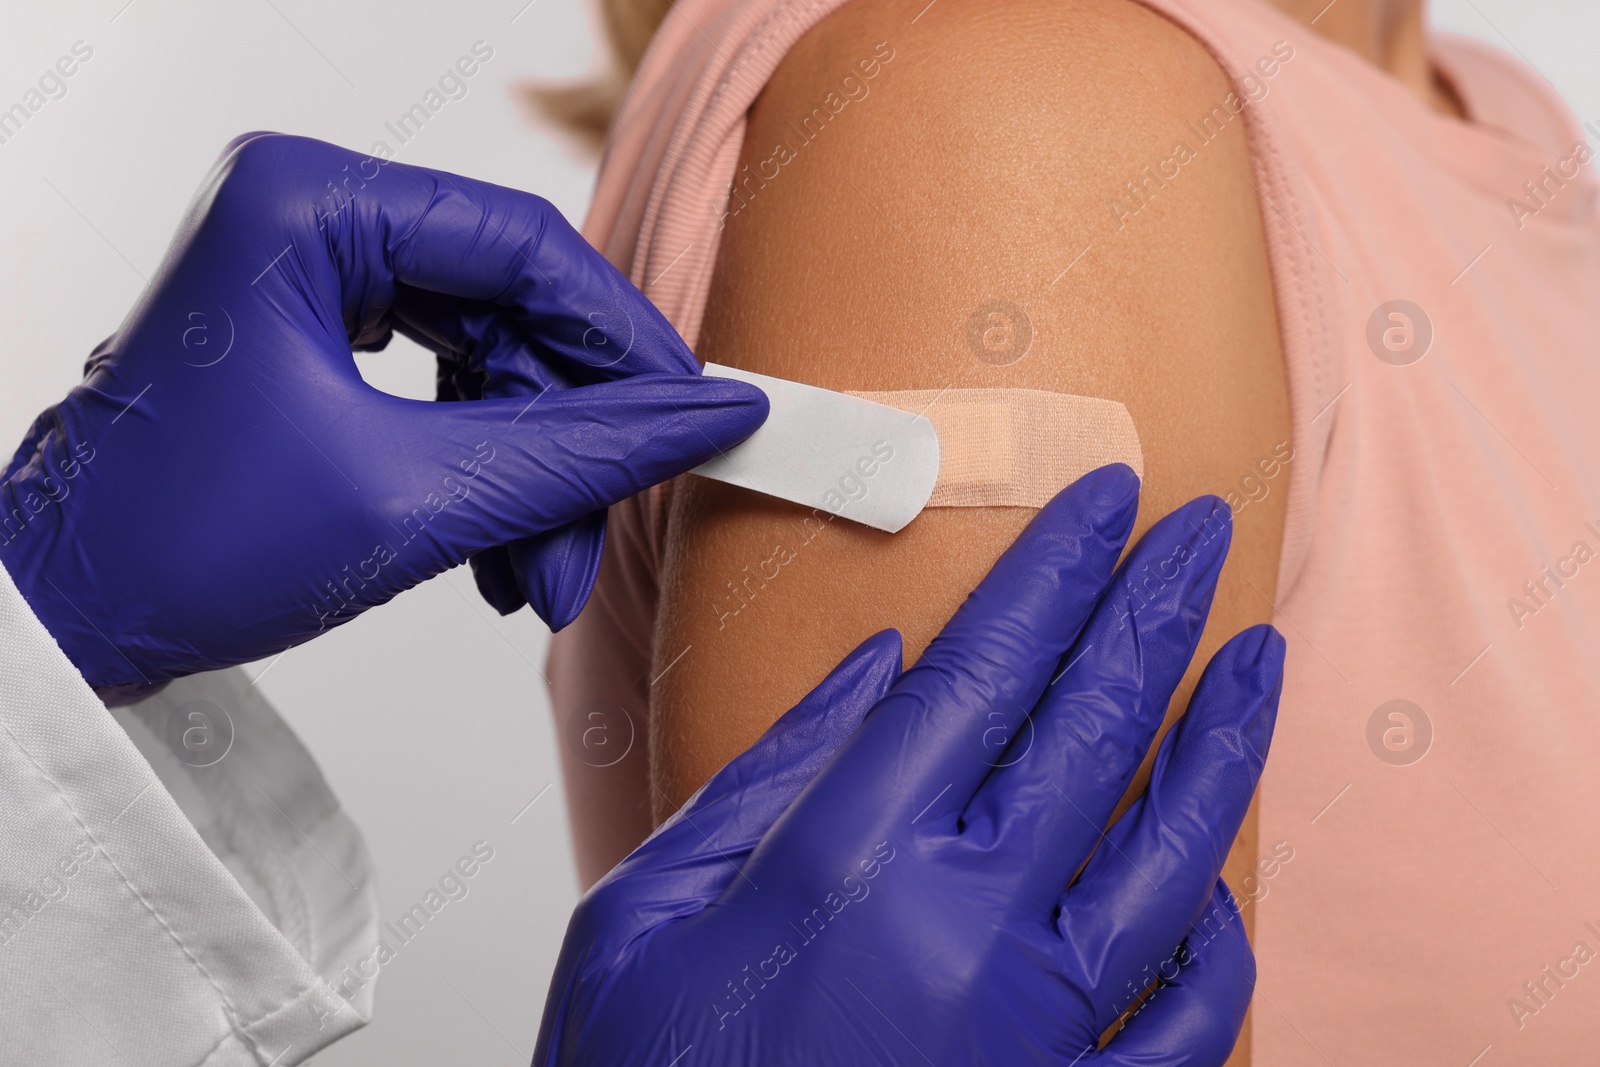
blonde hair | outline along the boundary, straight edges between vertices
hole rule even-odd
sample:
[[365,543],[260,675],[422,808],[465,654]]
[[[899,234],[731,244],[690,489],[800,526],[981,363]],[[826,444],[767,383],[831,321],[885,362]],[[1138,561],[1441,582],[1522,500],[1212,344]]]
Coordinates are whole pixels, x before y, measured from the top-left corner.
[[571,86],[534,86],[529,89],[529,99],[538,114],[595,147],[604,140],[627,88],[651,40],[672,6],[673,0],[599,0],[602,25],[611,53],[608,72],[594,81]]

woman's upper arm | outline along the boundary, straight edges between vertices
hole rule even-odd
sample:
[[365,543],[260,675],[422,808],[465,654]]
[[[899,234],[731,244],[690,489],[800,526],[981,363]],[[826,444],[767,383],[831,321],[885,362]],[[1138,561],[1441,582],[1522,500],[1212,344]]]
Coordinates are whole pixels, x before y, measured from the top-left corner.
[[[1287,492],[1288,404],[1265,246],[1242,117],[1226,107],[1229,81],[1201,46],[1172,25],[1127,0],[1020,0],[1000,6],[979,0],[856,0],[821,22],[794,47],[753,109],[698,348],[701,358],[837,389],[867,390],[1020,387],[1114,399],[1128,407],[1142,441],[1145,473],[1139,528],[1196,494],[1233,495],[1236,531],[1200,654],[1175,704],[1181,708],[1203,662],[1228,634],[1270,618]],[[804,509],[690,476],[677,486],[664,556],[655,652],[651,759],[661,805],[676,805],[808,690],[864,636],[893,625],[914,657],[1033,513],[1021,508],[929,509],[896,536],[841,521],[803,525]],[[1017,315],[991,320],[979,310],[997,301],[1021,311],[1032,331],[1023,354]],[[1207,143],[1195,131],[1215,106],[1231,117]]]

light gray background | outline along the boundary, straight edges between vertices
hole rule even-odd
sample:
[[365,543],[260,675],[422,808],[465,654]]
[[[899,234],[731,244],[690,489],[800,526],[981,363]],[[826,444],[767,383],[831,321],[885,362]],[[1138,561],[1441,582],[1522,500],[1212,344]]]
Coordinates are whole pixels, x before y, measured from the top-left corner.
[[[447,104],[397,158],[538,192],[580,222],[590,197],[595,163],[558,135],[531,125],[514,96],[519,79],[570,80],[600,69],[602,53],[592,13],[574,0],[399,0],[362,4],[304,0],[96,0],[8,7],[0,34],[0,109],[10,105],[78,39],[94,47],[94,58],[0,152],[0,278],[0,443],[19,440],[32,416],[75,383],[88,350],[115,328],[153,271],[192,191],[228,137],[254,128],[296,132],[368,151],[397,117],[480,39],[495,49],[465,98]],[[496,849],[462,901],[451,903],[383,972],[374,1024],[317,1057],[318,1065],[525,1064],[531,1055],[545,988],[576,891],[542,664],[548,634],[529,611],[501,621],[476,595],[468,571],[459,568],[309,645],[249,669],[317,757],[342,802],[366,833],[379,875],[385,919],[421,898],[447,866],[481,839]],[[1434,23],[1516,51],[1556,85],[1583,119],[1600,120],[1599,6],[1568,0],[1439,0]],[[388,352],[360,357],[366,378],[394,394],[430,396],[432,358],[398,338]]]

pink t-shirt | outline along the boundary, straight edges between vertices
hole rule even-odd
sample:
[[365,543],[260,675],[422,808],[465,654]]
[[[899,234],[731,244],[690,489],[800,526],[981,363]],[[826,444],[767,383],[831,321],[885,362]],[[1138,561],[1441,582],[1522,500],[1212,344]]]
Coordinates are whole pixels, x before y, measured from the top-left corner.
[[[1592,170],[1581,129],[1538,76],[1498,52],[1461,38],[1433,37],[1434,59],[1466,102],[1470,123],[1434,114],[1394,79],[1258,0],[1140,0],[1196,36],[1232,77],[1245,114],[1264,220],[1290,389],[1294,455],[1275,619],[1291,647],[1277,734],[1261,792],[1262,856],[1277,858],[1253,890],[1259,969],[1252,1054],[1264,1067],[1591,1062],[1600,1052],[1600,813],[1600,366],[1600,245]],[[586,233],[694,343],[718,249],[718,220],[741,148],[747,110],[793,42],[843,0],[679,0],[647,56],[613,135]],[[552,675],[558,712],[600,695],[644,711],[663,506],[660,492],[618,507],[605,594],[553,647]]]

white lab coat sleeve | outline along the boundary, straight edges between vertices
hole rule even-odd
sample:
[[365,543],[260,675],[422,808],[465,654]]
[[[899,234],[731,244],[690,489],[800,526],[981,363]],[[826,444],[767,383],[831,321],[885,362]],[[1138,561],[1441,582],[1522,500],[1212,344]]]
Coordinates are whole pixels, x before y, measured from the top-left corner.
[[0,568],[0,1064],[38,1066],[97,1064],[285,1067],[303,1060],[370,1019],[378,931],[376,891],[365,845],[302,745],[238,670],[183,679],[144,703],[108,712],[29,608],[4,568]]

